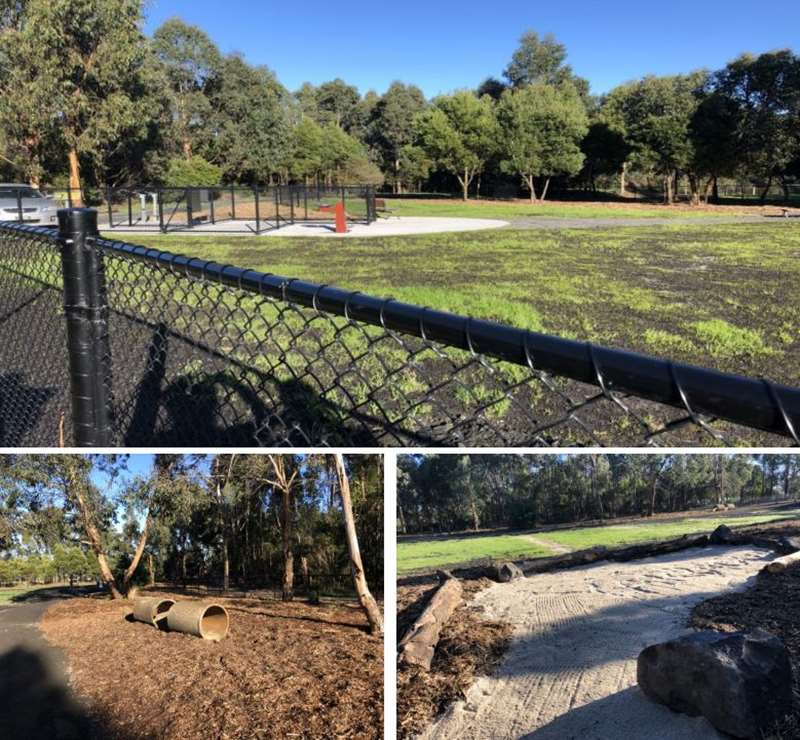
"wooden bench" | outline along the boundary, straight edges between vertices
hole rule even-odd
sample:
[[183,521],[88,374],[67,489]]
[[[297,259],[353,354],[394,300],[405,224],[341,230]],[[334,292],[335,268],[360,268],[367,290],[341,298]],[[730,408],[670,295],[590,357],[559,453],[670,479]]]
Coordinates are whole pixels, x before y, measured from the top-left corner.
[[375,198],[375,212],[377,216],[383,216],[387,218],[391,216],[395,212],[387,207],[385,199],[379,198]]

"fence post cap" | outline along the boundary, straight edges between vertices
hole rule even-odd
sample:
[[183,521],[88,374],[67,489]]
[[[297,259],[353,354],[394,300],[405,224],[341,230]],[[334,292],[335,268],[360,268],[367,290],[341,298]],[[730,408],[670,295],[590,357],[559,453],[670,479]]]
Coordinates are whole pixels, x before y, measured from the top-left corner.
[[95,236],[99,233],[97,223],[98,214],[96,209],[88,208],[64,208],[57,211],[59,230],[60,235],[67,235],[79,232],[91,236]]

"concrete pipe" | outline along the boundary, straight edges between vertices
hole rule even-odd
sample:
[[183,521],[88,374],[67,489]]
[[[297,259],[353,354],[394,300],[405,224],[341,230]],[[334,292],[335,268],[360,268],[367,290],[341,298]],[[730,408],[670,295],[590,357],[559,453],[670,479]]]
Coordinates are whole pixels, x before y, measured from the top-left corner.
[[204,639],[217,641],[223,639],[227,634],[229,626],[229,617],[225,608],[219,605],[192,601],[182,601],[176,603],[169,611],[167,615],[167,622],[169,630],[182,632],[202,637]]
[[155,626],[162,620],[166,618],[170,610],[175,603],[172,599],[167,599],[159,597],[141,597],[134,600],[133,618],[138,621],[145,622]]

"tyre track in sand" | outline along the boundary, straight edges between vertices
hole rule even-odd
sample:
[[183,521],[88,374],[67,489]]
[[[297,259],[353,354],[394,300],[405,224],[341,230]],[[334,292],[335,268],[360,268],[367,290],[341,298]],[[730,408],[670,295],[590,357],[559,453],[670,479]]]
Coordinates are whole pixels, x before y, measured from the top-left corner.
[[513,640],[495,674],[478,678],[463,701],[457,702],[421,736],[426,740],[528,738],[539,740],[609,740],[614,737],[634,740],[722,740],[707,720],[677,714],[646,699],[636,686],[636,657],[645,646],[684,634],[691,609],[697,603],[725,591],[743,588],[773,555],[767,551],[750,547],[708,547],[625,563],[603,563],[569,570],[537,575],[506,584],[496,584],[476,595],[471,605],[489,619],[507,621],[514,626]]

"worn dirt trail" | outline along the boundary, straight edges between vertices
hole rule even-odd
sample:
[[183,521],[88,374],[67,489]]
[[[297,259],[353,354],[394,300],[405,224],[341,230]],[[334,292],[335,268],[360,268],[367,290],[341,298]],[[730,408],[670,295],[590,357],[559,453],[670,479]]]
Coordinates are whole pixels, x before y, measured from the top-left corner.
[[496,584],[477,594],[472,604],[489,618],[510,621],[515,629],[511,646],[495,675],[481,678],[470,688],[466,701],[457,702],[422,737],[440,740],[451,738],[535,738],[539,740],[613,740],[722,740],[707,720],[677,714],[646,699],[636,685],[636,657],[645,646],[684,634],[691,607],[708,597],[745,586],[774,554],[753,547],[710,547],[624,563],[606,563],[531,577],[507,584]]

